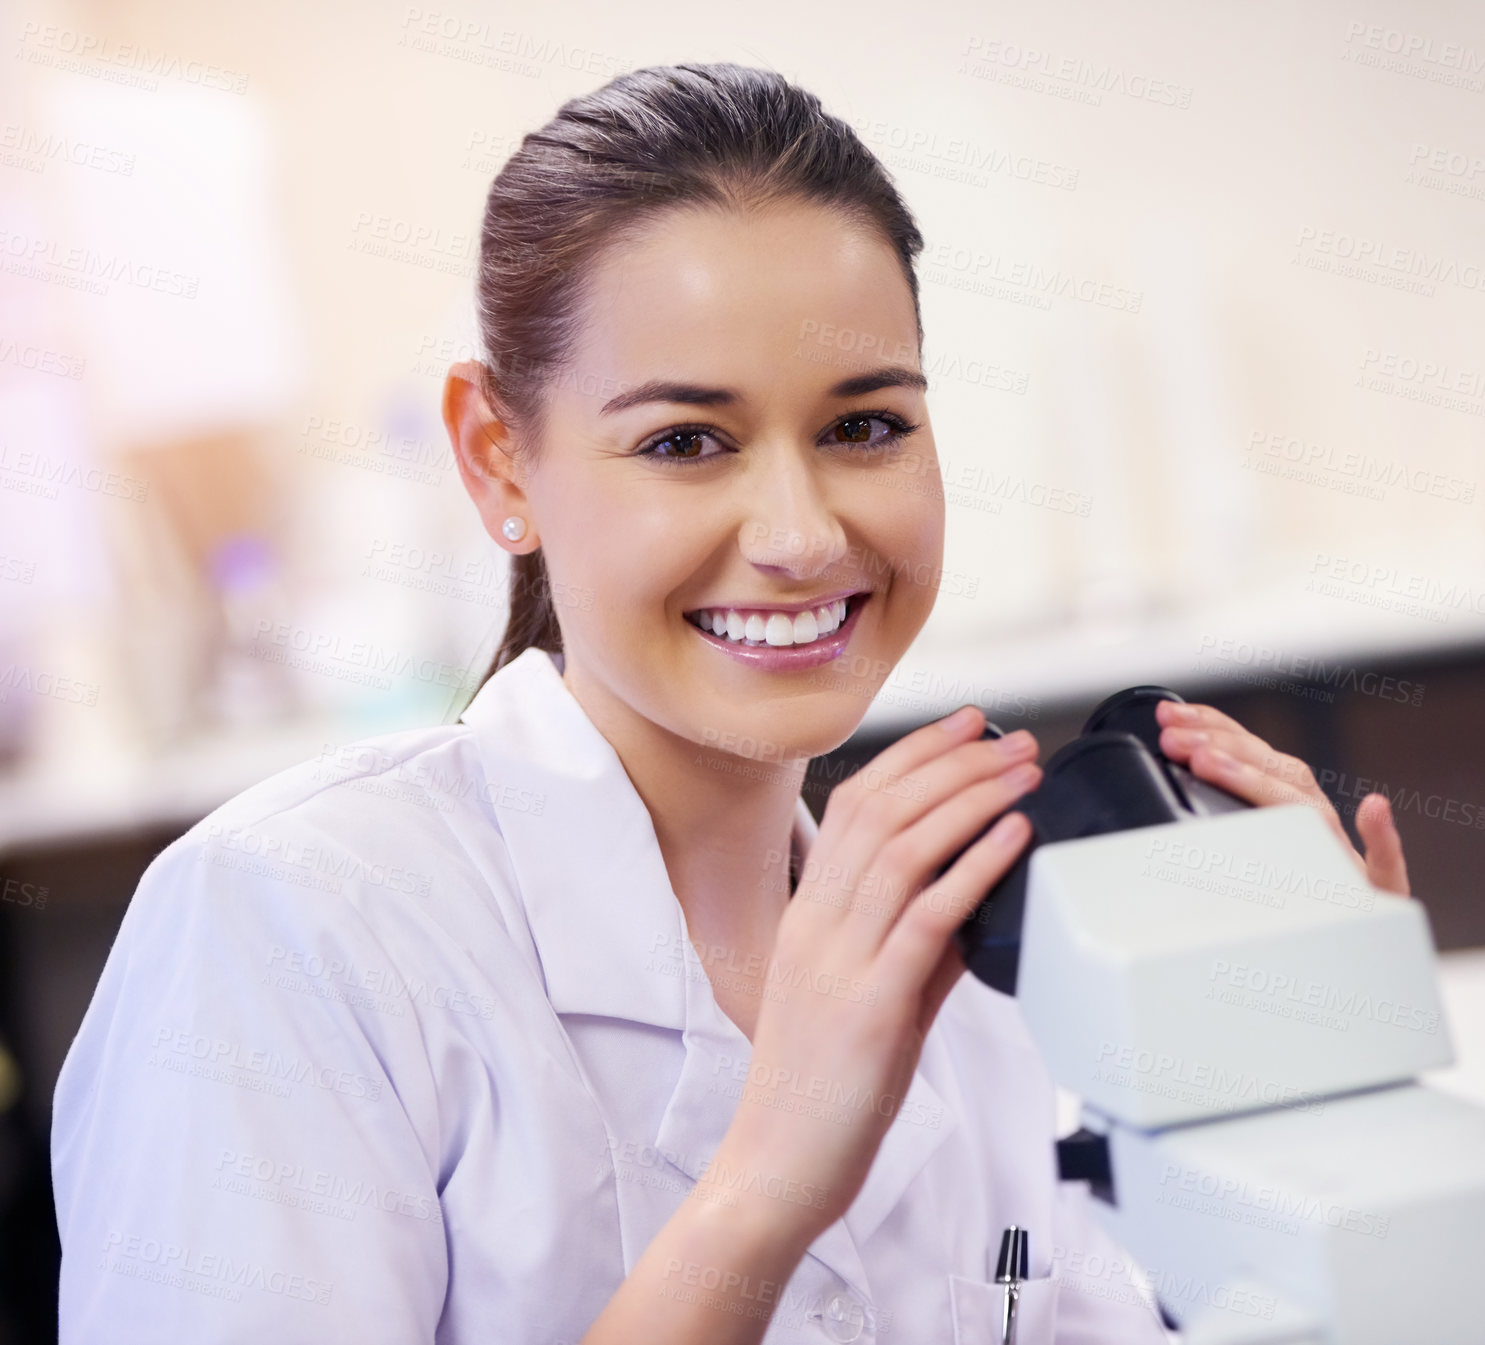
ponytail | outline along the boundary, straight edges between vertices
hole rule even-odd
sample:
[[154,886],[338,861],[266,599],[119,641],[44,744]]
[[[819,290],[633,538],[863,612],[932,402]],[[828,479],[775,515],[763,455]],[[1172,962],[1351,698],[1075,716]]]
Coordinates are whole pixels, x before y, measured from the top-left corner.
[[535,647],[554,653],[562,652],[562,637],[556,616],[542,552],[538,550],[513,556],[509,590],[509,614],[503,639],[492,664],[481,683],[529,648]]

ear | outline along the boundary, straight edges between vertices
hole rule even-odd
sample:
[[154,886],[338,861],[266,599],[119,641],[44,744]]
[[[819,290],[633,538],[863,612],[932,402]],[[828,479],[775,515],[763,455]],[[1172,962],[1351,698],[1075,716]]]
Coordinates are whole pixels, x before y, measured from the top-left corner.
[[[475,504],[487,533],[509,553],[522,554],[535,550],[540,544],[525,492],[518,483],[510,428],[491,409],[481,387],[482,366],[474,361],[461,361],[451,367],[444,383],[442,414],[463,485]],[[517,516],[526,523],[526,534],[517,542],[510,541],[501,530],[506,518]]]

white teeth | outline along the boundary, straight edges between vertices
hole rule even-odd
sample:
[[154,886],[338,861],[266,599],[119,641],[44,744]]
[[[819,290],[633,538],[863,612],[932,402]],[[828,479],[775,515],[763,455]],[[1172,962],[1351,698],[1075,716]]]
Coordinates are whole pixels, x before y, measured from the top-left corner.
[[765,638],[770,646],[788,646],[794,643],[793,631],[794,627],[792,619],[784,613],[773,613],[768,618],[765,628]]
[[847,599],[838,599],[830,603],[794,614],[779,612],[744,612],[733,609],[704,609],[694,614],[694,622],[704,630],[734,642],[784,647],[813,643],[839,629],[847,614]]

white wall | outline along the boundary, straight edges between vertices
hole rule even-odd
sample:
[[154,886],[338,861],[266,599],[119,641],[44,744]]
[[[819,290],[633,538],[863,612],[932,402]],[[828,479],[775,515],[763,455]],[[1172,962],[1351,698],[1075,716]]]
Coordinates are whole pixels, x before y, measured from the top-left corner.
[[[127,225],[145,255],[169,150],[105,108],[131,98],[145,113],[175,102],[260,131],[215,139],[262,156],[261,238],[189,256],[162,222],[156,249],[221,289],[247,252],[283,281],[283,303],[270,313],[291,368],[264,359],[260,305],[238,336],[218,334],[223,368],[240,358],[241,385],[218,388],[224,407],[264,388],[298,526],[293,620],[482,670],[504,615],[499,551],[482,534],[443,449],[436,399],[442,372],[466,341],[472,251],[485,187],[511,147],[568,98],[636,65],[711,58],[774,65],[856,125],[896,175],[929,240],[921,271],[932,411],[950,490],[947,583],[932,621],[874,709],[873,723],[922,718],[962,701],[1088,694],[1131,682],[1248,674],[1260,644],[1275,658],[1365,661],[1383,651],[1479,639],[1485,631],[1485,532],[1478,493],[1485,425],[1485,10],[1461,0],[1387,4],[827,5],[530,4],[267,3],[250,6],[72,3],[15,4],[5,25],[3,228],[96,245]],[[12,395],[68,400],[77,454],[116,431],[109,381],[128,339],[93,295],[6,274],[52,345],[87,362],[83,378],[58,380],[0,365]],[[333,422],[352,438],[382,432],[425,443],[442,464],[423,485],[301,452]],[[479,592],[448,597],[361,574],[367,558],[388,545],[425,546],[483,574]],[[425,721],[448,701],[422,685],[381,697],[321,679],[322,701],[369,725]],[[131,174],[15,155],[23,135],[65,128],[140,161]],[[23,517],[55,537],[62,514],[37,498],[0,490],[0,521]],[[90,617],[49,638],[83,663]],[[101,599],[67,585],[44,626]],[[134,295],[158,324],[190,305]],[[16,615],[42,588],[0,583]],[[420,239],[392,256],[375,254],[381,232]],[[1309,457],[1307,478],[1285,479],[1292,455]]]

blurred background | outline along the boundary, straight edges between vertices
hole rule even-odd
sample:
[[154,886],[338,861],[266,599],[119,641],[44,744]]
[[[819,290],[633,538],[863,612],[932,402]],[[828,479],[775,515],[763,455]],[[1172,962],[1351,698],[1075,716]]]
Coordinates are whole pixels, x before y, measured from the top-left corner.
[[1476,897],[1485,830],[1485,10],[1467,0],[1355,3],[943,3],[928,8],[763,2],[713,14],[683,5],[312,3],[21,3],[0,10],[0,870],[0,1342],[55,1339],[55,1238],[46,1155],[52,1085],[140,872],[159,849],[226,798],[283,767],[369,734],[455,720],[489,663],[506,618],[504,553],[485,535],[455,473],[437,410],[448,364],[475,356],[471,292],[483,195],[505,157],[567,99],[638,66],[722,59],[777,68],[850,122],[896,177],[928,240],[920,265],[930,399],[949,508],[945,581],[933,619],[842,752],[815,763],[806,797],[818,815],[830,786],[908,727],[969,701],[1054,750],[1108,691],[1153,681],[1214,704],[1312,767],[1346,819],[1371,789],[1388,792],[1441,950],[1460,1066],[1437,1082],[1485,1096],[1485,908]]

